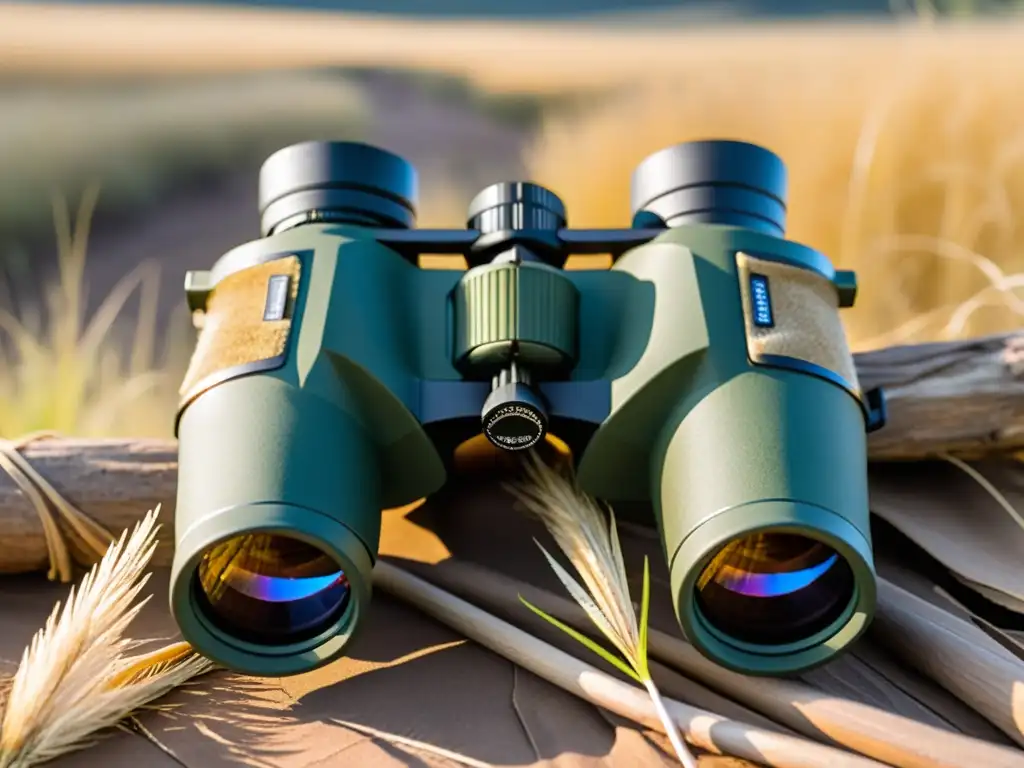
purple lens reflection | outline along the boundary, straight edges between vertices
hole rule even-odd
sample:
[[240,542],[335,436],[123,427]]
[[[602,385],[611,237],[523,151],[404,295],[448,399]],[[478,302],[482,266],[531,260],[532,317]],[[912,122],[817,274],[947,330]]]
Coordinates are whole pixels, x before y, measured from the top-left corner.
[[344,573],[340,571],[322,576],[303,578],[288,578],[263,575],[237,571],[231,574],[230,586],[251,598],[269,602],[288,602],[307,598],[332,587],[345,580]]
[[731,591],[745,596],[769,598],[790,594],[808,587],[832,567],[839,559],[837,554],[834,554],[820,564],[794,572],[770,573],[754,573],[726,565],[713,577],[717,583]]
[[849,564],[835,549],[816,539],[793,532],[768,530],[755,533],[729,541],[716,552],[697,578],[695,602],[704,620],[718,632],[734,640],[757,645],[776,646],[805,641],[827,631],[841,619],[854,597],[856,586],[854,574]]
[[348,606],[351,592],[348,577],[335,559],[316,547],[302,541],[280,534],[252,533],[240,535],[210,548],[199,563],[196,576],[204,610],[211,621],[225,631],[258,643],[285,644],[315,636],[343,615]]

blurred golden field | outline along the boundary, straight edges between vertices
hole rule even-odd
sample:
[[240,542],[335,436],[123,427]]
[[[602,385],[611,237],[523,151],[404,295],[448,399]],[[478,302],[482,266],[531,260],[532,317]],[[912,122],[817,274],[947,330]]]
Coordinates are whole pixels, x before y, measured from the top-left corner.
[[882,67],[868,56],[815,64],[773,61],[725,63],[686,73],[673,83],[653,84],[582,116],[548,122],[528,158],[534,180],[550,186],[565,198],[573,226],[628,224],[629,174],[648,153],[679,141],[716,137],[751,141],[771,148],[786,161],[790,176],[789,237],[823,250],[839,267],[855,269],[861,281],[857,306],[845,315],[851,340],[859,350],[889,344],[960,337],[1010,329],[1020,325],[1024,304],[1018,299],[1024,276],[1024,219],[1024,53],[1008,50],[1005,61],[967,57],[961,60],[907,56],[900,66]]
[[[526,94],[596,92],[600,103],[544,119],[526,158],[532,180],[550,186],[567,202],[571,226],[610,226],[627,224],[630,171],[648,153],[677,142],[701,138],[733,138],[761,143],[782,155],[791,173],[789,236],[823,250],[839,267],[856,269],[861,280],[858,304],[844,316],[855,348],[983,334],[1018,327],[1024,311],[1024,123],[1024,25],[1014,22],[949,26],[812,26],[637,30],[590,27],[383,22],[369,19],[250,12],[137,9],[105,17],[97,11],[50,11],[43,29],[37,9],[0,7],[0,58],[13,72],[104,75],[127,71],[165,74],[322,66],[385,66],[427,69],[465,76],[486,91]],[[90,399],[57,426],[70,431],[140,434],[168,428],[143,427],[139,413],[173,413],[173,394],[138,386],[129,415],[127,396],[118,398],[118,416],[89,416],[90,408],[113,409],[108,392],[133,390],[126,382],[160,373],[124,365],[100,387],[78,387]],[[21,363],[11,359],[0,373],[0,434],[13,435],[24,426],[15,416],[32,382],[11,386]],[[425,206],[421,225],[460,226],[468,197],[453,189]],[[74,26],[58,14],[80,13]],[[168,381],[182,372],[167,370]]]

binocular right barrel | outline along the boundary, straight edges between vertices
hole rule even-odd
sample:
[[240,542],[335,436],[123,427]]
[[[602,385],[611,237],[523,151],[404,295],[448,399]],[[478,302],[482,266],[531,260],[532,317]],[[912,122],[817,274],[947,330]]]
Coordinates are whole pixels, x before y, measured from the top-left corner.
[[874,609],[875,589],[868,514],[863,413],[842,389],[814,375],[780,370],[747,372],[723,382],[667,424],[652,455],[651,484],[669,564],[677,617],[687,637],[697,647],[722,664],[747,673],[782,674],[817,666],[848,646],[865,629]]
[[[650,493],[661,527],[677,615],[684,633],[697,648],[726,666],[752,674],[786,674],[821,664],[849,645],[865,630],[874,610],[875,586],[868,514],[865,420],[868,416],[838,310],[852,301],[846,274],[837,275],[821,254],[785,240],[786,170],[781,160],[763,147],[737,142],[695,142],[656,152],[638,167],[633,180],[634,216],[653,217],[675,231],[666,238],[694,257],[691,300],[704,306],[701,321],[678,329],[679,337],[707,335],[706,348],[699,352],[685,386],[679,389],[650,455]],[[653,244],[629,255],[621,267],[631,271],[660,269]]]
[[[631,229],[586,231],[577,242],[635,241],[609,270],[565,271],[567,212],[560,199],[539,185],[515,181],[487,188],[470,205],[468,271],[422,270],[397,244],[415,242],[416,173],[408,163],[389,152],[362,144],[311,142],[286,148],[267,159],[260,176],[261,238],[230,251],[208,272],[189,275],[189,303],[204,319],[182,394],[177,424],[180,457],[171,607],[183,635],[198,651],[235,670],[264,675],[298,674],[341,656],[368,610],[383,508],[401,506],[438,491],[447,478],[440,443],[486,433],[491,442],[509,451],[532,448],[551,430],[583,424],[575,465],[582,490],[610,502],[649,501],[663,543],[679,625],[696,649],[725,666],[750,674],[787,674],[820,664],[849,646],[866,628],[874,611],[875,583],[868,518],[866,430],[878,424],[879,402],[861,390],[838,312],[856,295],[852,274],[837,272],[822,254],[785,239],[786,168],[765,148],[740,142],[702,140],[651,154],[633,174]],[[427,230],[420,253],[456,252],[429,249],[459,240],[448,231],[432,241]],[[590,404],[548,397],[552,381]]]

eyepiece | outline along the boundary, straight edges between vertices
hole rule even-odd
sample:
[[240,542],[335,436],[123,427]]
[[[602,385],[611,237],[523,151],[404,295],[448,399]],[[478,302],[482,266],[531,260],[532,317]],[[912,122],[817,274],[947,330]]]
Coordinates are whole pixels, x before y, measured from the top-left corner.
[[375,227],[408,228],[414,226],[418,187],[416,171],[404,158],[379,148],[356,142],[305,142],[286,147],[273,154],[264,163],[259,174],[259,204],[262,237],[278,231],[312,221],[334,221]]
[[346,609],[350,595],[348,576],[330,556],[311,545],[287,536],[263,533],[245,533],[213,546],[203,554],[195,573],[195,593],[198,606],[210,622],[222,631],[245,642],[267,645],[288,645],[315,637],[337,621]]
[[632,180],[631,205],[634,219],[643,212],[655,214],[669,227],[698,223],[738,226],[780,236],[785,234],[787,187],[787,173],[783,160],[763,147],[738,141],[710,140],[679,144],[654,153],[641,162],[634,172]]
[[849,565],[834,549],[819,541],[793,533],[761,532],[738,538],[724,545],[711,559],[697,578],[695,601],[702,618],[715,631],[733,640],[757,646],[781,646],[804,642],[827,630],[848,611],[855,596],[855,578]]

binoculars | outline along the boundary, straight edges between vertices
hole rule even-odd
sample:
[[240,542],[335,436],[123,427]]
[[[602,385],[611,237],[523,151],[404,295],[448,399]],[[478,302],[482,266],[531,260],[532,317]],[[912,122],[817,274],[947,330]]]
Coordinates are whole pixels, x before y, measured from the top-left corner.
[[[883,393],[861,390],[838,310],[854,303],[857,279],[809,247],[785,240],[786,168],[778,156],[754,144],[713,140],[680,144],[650,155],[634,171],[628,229],[569,229],[565,206],[552,191],[530,182],[495,183],[471,200],[465,230],[415,229],[417,176],[405,159],[360,143],[310,142],[286,147],[265,160],[258,185],[262,237],[228,251],[210,270],[188,273],[185,289],[199,332],[177,414],[180,468],[170,605],[182,634],[199,652],[229,668],[266,677],[301,673],[339,657],[368,612],[382,511],[428,497],[445,485],[457,447],[482,434],[502,451],[525,451],[555,437],[570,448],[576,481],[585,492],[608,503],[648,505],[660,532],[679,627],[698,651],[726,667],[750,674],[783,675],[821,664],[850,645],[872,620],[876,591],[868,512],[866,433],[885,424]],[[466,269],[421,269],[423,254],[462,254]],[[609,269],[564,269],[571,254],[610,254]]]

